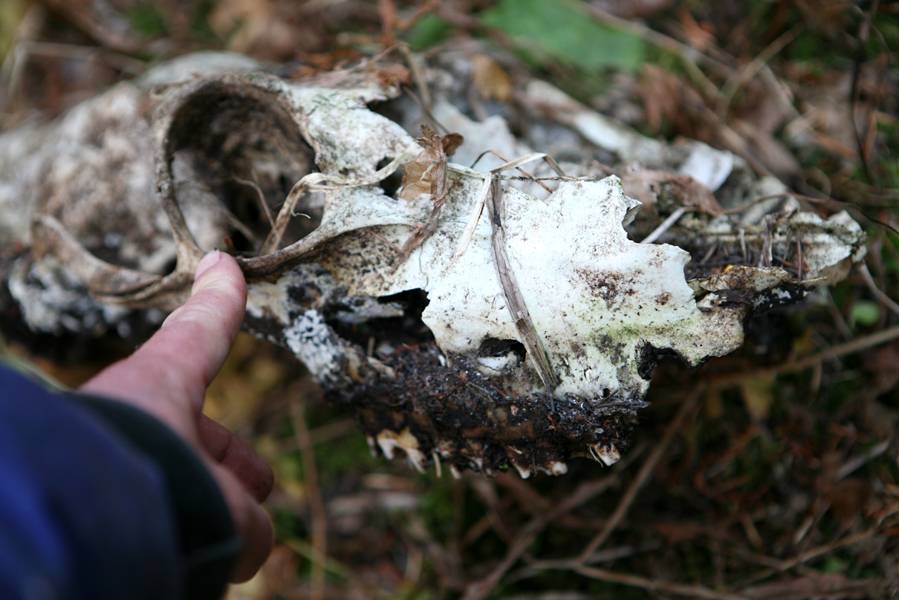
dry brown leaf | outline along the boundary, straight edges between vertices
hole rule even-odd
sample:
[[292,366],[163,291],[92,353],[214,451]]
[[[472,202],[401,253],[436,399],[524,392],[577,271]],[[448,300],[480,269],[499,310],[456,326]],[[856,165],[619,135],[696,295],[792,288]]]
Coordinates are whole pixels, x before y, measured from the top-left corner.
[[781,178],[788,178],[800,171],[800,166],[798,161],[789,149],[773,136],[753,124],[742,121],[734,121],[733,127],[748,143],[753,152],[770,171]]
[[843,529],[848,529],[861,517],[865,514],[872,492],[870,484],[867,480],[856,478],[849,478],[834,483],[825,490],[824,494],[830,504],[831,509],[839,521]]
[[659,132],[663,124],[668,124],[673,130],[682,135],[705,141],[713,140],[716,136],[714,126],[701,116],[704,110],[708,110],[702,97],[699,93],[676,75],[665,69],[651,64],[645,64],[642,70],[638,90],[643,102],[650,131]]
[[653,525],[653,529],[663,537],[671,544],[681,543],[690,541],[707,534],[708,530],[704,527],[698,524],[686,521],[682,522],[669,521],[667,522],[660,522]]
[[690,176],[666,171],[645,169],[637,169],[624,172],[621,176],[623,188],[626,194],[641,201],[646,209],[657,209],[660,201],[673,201],[679,205],[689,207],[716,217],[724,211],[710,190]]
[[422,137],[417,140],[424,150],[413,161],[405,165],[402,187],[398,197],[404,199],[413,199],[424,193],[430,194],[433,205],[427,222],[417,228],[400,250],[398,265],[402,262],[432,234],[435,229],[448,190],[447,183],[447,160],[462,144],[464,140],[463,136],[457,133],[450,133],[444,136],[439,135],[427,125],[422,125]]
[[701,94],[687,83],[665,69],[647,64],[643,69],[640,86],[640,94],[643,100],[650,129],[658,131],[663,123],[667,123],[676,133],[706,142],[711,145],[725,148],[743,157],[759,172],[769,171],[784,179],[798,172],[799,164],[790,151],[772,135],[752,124],[736,119],[725,121],[707,105]]
[[390,46],[396,43],[397,17],[397,8],[394,0],[378,0],[377,5],[382,28],[382,43],[386,46]]
[[678,19],[682,28],[683,34],[686,40],[690,46],[700,51],[704,51],[715,42],[714,32],[710,26],[706,24],[699,24],[688,9],[685,7],[678,12]]
[[[228,48],[233,51],[246,53],[258,58],[272,60],[284,60],[292,57],[301,47],[301,40],[308,41],[308,37],[314,34],[314,30],[306,28],[301,31],[282,14],[271,0],[222,0],[215,7],[209,18],[209,25],[216,34],[228,40]],[[316,44],[303,43],[307,48]]]
[[75,24],[105,47],[121,52],[132,53],[141,51],[147,40],[136,31],[127,15],[128,10],[134,10],[138,3],[133,1],[115,3],[109,0],[45,0],[44,3],[53,10]]
[[357,50],[346,48],[340,48],[326,52],[297,52],[297,59],[300,63],[290,75],[290,79],[305,79],[340,69],[350,62],[358,61],[363,57]]
[[895,386],[899,385],[899,371],[895,368],[899,363],[899,344],[890,344],[877,349],[874,349],[864,355],[864,365],[866,370],[872,374],[876,387],[873,389],[890,390]]
[[422,152],[412,161],[405,165],[401,191],[398,197],[408,200],[416,198],[422,194],[430,194],[435,204],[441,204],[446,194],[447,189],[446,166],[447,160],[464,141],[461,135],[453,133],[442,136],[426,125],[422,125],[422,136],[417,140],[423,148]]
[[738,97],[735,102],[730,108],[730,113],[741,120],[768,134],[773,134],[783,126],[792,115],[792,106],[776,94],[772,93],[770,87],[758,78],[744,83],[739,92]]
[[392,87],[398,85],[404,85],[410,83],[411,79],[411,75],[408,69],[402,65],[398,64],[391,64],[383,66],[379,66],[375,72],[379,82],[382,87]]
[[487,55],[475,55],[471,61],[473,72],[472,79],[475,87],[482,97],[503,102],[509,101],[512,95],[513,85],[510,77],[497,62]]

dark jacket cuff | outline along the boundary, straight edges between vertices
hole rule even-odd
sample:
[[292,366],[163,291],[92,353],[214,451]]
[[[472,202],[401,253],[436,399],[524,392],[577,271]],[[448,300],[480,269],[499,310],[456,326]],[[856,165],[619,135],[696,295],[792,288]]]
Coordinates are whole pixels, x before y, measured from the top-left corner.
[[185,597],[194,600],[218,599],[224,595],[228,581],[241,547],[229,510],[218,485],[196,453],[172,430],[154,417],[121,401],[84,394],[74,394],[85,406],[126,439],[149,460],[156,464],[167,485],[173,518],[177,528],[185,576]]

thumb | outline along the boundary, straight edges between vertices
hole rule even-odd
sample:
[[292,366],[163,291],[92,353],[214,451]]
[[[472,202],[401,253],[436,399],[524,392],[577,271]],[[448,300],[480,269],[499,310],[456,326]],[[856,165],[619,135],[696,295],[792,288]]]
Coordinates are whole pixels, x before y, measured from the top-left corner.
[[219,251],[213,251],[203,257],[198,265],[190,298],[187,302],[169,315],[157,333],[131,357],[135,360],[155,359],[158,355],[167,358],[176,384],[180,384],[189,397],[202,401],[206,389],[221,367],[239,330],[245,311],[247,291],[243,274],[233,257]]
[[246,302],[246,284],[242,273],[234,258],[217,250],[205,255],[198,265],[192,292],[188,301],[169,315],[158,332],[131,356],[105,370],[85,386],[85,390],[144,402],[162,397],[189,402],[191,410],[199,412],[208,385],[220,368],[226,357],[243,320]]

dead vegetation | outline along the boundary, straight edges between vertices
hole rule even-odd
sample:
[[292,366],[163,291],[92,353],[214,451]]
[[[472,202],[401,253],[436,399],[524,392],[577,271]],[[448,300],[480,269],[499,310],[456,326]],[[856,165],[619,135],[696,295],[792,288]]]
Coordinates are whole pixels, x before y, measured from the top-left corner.
[[[795,232],[836,226],[796,218],[800,207],[823,223],[843,209],[867,229],[867,254],[843,285],[812,293],[801,310],[779,308],[776,296],[753,296],[764,314],[749,327],[744,350],[689,372],[662,356],[632,450],[610,471],[591,461],[571,461],[564,479],[523,481],[505,471],[492,480],[471,474],[455,480],[437,454],[423,475],[370,458],[364,440],[348,423],[349,410],[323,404],[314,385],[277,351],[244,337],[213,393],[216,415],[245,432],[274,463],[281,483],[272,503],[281,544],[260,577],[232,593],[237,597],[523,597],[876,598],[896,596],[899,497],[896,430],[899,252],[896,168],[895,8],[888,4],[776,2],[752,8],[726,3],[707,8],[678,3],[641,3],[643,22],[618,12],[620,3],[463,2],[419,3],[217,2],[180,10],[165,3],[121,3],[128,18],[107,18],[107,2],[21,4],[4,70],[4,126],[58,113],[113,81],[142,72],[149,62],[206,47],[228,47],[261,58],[288,61],[279,74],[298,78],[321,74],[405,40],[438,60],[447,49],[462,55],[474,74],[455,102],[481,123],[502,107],[515,135],[493,135],[497,157],[488,171],[524,154],[515,143],[541,141],[537,149],[605,175],[622,162],[638,161],[652,167],[631,183],[630,193],[650,205],[628,228],[639,240],[692,239],[687,276],[697,297],[721,293],[733,305],[745,304],[742,265],[765,270],[771,289],[801,297],[802,282],[814,278],[814,247]],[[664,168],[623,136],[619,145],[582,157],[584,145],[603,123],[586,117],[596,107],[654,139],[689,137],[732,152],[754,177],[776,174],[788,187],[765,191],[722,193]],[[244,205],[263,196],[258,216],[282,233],[314,187],[334,183],[316,177],[286,191],[249,170],[236,169]],[[404,348],[392,368],[410,367],[417,378],[409,390],[386,388],[379,397],[415,404],[415,390],[434,389],[460,397],[456,384],[482,396],[477,378],[457,382],[422,366],[439,362],[436,355]],[[415,58],[400,62],[409,74],[408,100],[445,140],[460,121],[435,95]],[[187,238],[173,273],[156,274],[172,289],[183,286],[199,251]],[[502,178],[530,188],[558,185],[558,174],[529,167],[526,173],[506,171]],[[568,101],[517,84],[534,75],[566,90]],[[366,431],[380,431],[389,405],[354,414]],[[75,350],[43,365],[72,382],[67,365],[81,367]],[[704,224],[721,214],[747,227],[710,233]],[[146,291],[151,281],[132,273],[115,291]],[[489,185],[483,218],[496,223],[496,185]],[[255,235],[258,249],[276,250],[283,235]],[[75,246],[51,220],[46,222],[53,244]],[[10,329],[10,344],[19,352],[35,339]],[[446,174],[427,180],[429,195],[441,199]],[[23,250],[13,236],[3,249],[5,262]],[[392,447],[411,446],[394,422]],[[579,36],[612,49],[586,53]],[[276,190],[289,201],[283,207],[265,202]],[[554,408],[524,421],[549,424]],[[115,280],[102,268],[93,275],[104,286]],[[462,145],[452,160],[474,163]],[[615,449],[600,445],[593,450],[601,461]],[[553,367],[538,368],[548,389]],[[422,169],[446,168],[438,155]],[[302,411],[290,402],[299,395],[309,400]],[[540,357],[539,336],[525,351]],[[415,245],[434,234],[425,224]],[[474,410],[469,426],[488,419]],[[502,283],[507,299],[519,284]],[[347,335],[368,336],[351,323]],[[290,185],[304,176],[294,165]],[[259,262],[260,277],[273,267]]]

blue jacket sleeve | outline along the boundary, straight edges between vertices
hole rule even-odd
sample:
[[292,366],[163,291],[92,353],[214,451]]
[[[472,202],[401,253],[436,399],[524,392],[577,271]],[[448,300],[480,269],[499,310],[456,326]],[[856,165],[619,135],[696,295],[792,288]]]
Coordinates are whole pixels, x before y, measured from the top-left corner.
[[169,429],[151,417],[118,402],[51,392],[18,374],[0,366],[0,599],[211,598],[222,594],[232,559],[239,548],[219,491],[197,457]]

